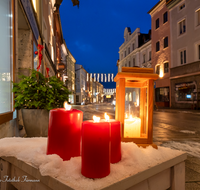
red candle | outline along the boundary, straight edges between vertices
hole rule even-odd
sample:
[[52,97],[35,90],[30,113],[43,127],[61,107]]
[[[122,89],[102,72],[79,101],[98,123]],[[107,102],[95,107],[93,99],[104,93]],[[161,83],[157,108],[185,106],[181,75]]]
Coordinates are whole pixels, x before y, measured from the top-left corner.
[[121,159],[121,126],[119,121],[113,119],[109,119],[109,117],[105,112],[105,120],[103,121],[106,121],[110,123],[111,129],[111,163],[113,164],[119,162]]
[[109,122],[111,125],[111,163],[113,164],[119,162],[121,159],[121,126],[119,121],[115,120],[109,120]]
[[102,121],[98,122],[90,121],[84,121],[82,127],[82,161],[81,172],[85,177],[92,178],[102,178],[110,174],[110,126],[108,122],[104,122]]
[[81,130],[83,118],[83,114],[80,110],[72,109],[68,110],[64,108],[60,108],[58,109],[54,109],[50,110],[49,123],[48,133],[47,154],[56,154],[60,156],[64,161],[68,160],[72,157],[80,156],[80,150],[81,134]]

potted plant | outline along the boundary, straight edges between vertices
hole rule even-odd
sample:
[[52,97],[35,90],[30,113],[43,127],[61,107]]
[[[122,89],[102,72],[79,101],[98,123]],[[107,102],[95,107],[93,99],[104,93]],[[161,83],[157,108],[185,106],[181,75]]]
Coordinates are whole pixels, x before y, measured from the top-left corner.
[[68,101],[69,90],[64,86],[64,83],[54,76],[46,78],[38,71],[32,70],[31,75],[29,76],[25,76],[23,75],[19,76],[21,82],[17,83],[13,83],[13,91],[15,94],[15,103],[14,107],[17,109],[21,109],[25,129],[28,137],[47,136],[48,132],[49,110],[56,108],[63,107],[64,101]]

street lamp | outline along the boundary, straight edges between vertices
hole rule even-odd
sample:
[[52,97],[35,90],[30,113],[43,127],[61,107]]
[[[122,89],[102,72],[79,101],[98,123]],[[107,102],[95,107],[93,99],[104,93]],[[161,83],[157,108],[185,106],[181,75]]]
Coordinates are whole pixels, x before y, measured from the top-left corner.
[[114,79],[116,83],[116,100],[115,119],[120,121],[122,124],[122,130],[121,138],[123,142],[133,142],[141,146],[145,147],[149,145],[156,147],[153,143],[153,80],[156,80],[158,77],[158,75],[153,73],[153,69],[151,68],[122,67],[122,72],[119,72]]

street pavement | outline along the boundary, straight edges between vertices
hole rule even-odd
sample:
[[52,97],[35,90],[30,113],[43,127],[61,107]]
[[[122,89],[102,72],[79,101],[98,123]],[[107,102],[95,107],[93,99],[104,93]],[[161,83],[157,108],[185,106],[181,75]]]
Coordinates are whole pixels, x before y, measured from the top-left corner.
[[[158,109],[154,111],[153,118],[153,142],[159,146],[163,146],[180,150],[182,150],[188,153],[188,157],[186,161],[186,165],[185,169],[186,173],[185,180],[186,178],[186,190],[200,190],[200,110],[194,110],[172,109]],[[111,119],[115,119],[115,106],[108,103],[102,103],[102,104],[76,105],[73,106],[74,109],[78,109],[84,112],[84,116],[83,120],[92,120],[92,116],[95,115],[104,118],[104,113],[107,112]]]

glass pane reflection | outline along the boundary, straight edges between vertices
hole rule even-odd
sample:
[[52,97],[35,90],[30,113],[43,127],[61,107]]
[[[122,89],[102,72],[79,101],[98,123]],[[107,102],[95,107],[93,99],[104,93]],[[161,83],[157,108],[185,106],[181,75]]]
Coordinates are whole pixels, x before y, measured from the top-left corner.
[[124,130],[124,138],[146,138],[147,136],[146,122],[147,102],[147,94],[146,88],[126,88],[125,91],[125,103]]
[[1,25],[0,30],[0,37],[1,35],[0,42],[1,46],[0,47],[0,59],[1,57],[0,64],[0,114],[3,113],[7,112],[12,111],[12,101],[13,103],[12,94],[12,82],[11,84],[13,74],[12,67],[13,69],[12,54],[13,56],[12,47],[12,19],[11,4],[11,0],[0,0],[0,21]]

